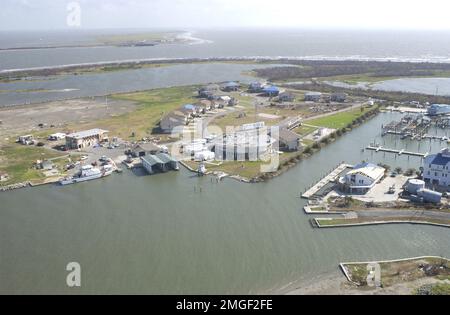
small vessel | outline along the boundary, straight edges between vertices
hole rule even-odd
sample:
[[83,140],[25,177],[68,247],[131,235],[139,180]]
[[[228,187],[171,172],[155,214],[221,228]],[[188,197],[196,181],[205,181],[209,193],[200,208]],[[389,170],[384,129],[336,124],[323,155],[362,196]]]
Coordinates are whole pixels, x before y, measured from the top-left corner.
[[199,176],[202,176],[206,175],[207,171],[206,167],[204,163],[200,163],[200,164],[197,171]]
[[64,179],[60,181],[61,186],[62,185],[68,185],[83,182],[97,179],[105,177],[111,175],[113,172],[113,167],[110,165],[106,165],[101,168],[97,168],[91,165],[85,165],[78,174],[75,175]]

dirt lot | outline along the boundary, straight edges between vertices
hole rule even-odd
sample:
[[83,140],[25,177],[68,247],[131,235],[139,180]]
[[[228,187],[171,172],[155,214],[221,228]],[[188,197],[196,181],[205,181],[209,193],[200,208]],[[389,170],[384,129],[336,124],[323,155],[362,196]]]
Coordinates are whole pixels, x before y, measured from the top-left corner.
[[[0,144],[8,137],[44,130],[49,130],[62,128],[70,123],[82,123],[88,121],[92,121],[122,114],[135,110],[136,104],[129,101],[108,99],[108,104],[103,96],[102,98],[94,98],[78,99],[21,106],[17,106],[10,108],[0,108]],[[40,129],[39,124],[46,124],[46,127]]]

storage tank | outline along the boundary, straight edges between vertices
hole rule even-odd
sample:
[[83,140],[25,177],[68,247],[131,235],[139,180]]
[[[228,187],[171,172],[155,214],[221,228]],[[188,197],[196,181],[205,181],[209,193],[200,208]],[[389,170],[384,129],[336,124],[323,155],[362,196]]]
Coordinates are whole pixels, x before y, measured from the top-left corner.
[[416,195],[410,195],[410,201],[416,203],[423,203],[424,201],[424,199],[423,198]]
[[422,189],[418,191],[418,196],[423,198],[425,202],[428,202],[437,204],[441,203],[442,195],[441,193],[427,189]]
[[425,182],[421,180],[417,179],[410,179],[408,182],[406,189],[410,194],[416,195],[419,190],[424,189],[425,189]]

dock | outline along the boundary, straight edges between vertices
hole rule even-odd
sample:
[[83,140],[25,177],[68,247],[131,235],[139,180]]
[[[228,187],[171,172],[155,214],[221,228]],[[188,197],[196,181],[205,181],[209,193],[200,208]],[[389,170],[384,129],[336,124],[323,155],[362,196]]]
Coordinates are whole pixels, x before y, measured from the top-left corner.
[[333,182],[337,180],[339,175],[346,169],[348,168],[352,168],[352,166],[348,164],[343,163],[338,166],[326,176],[313,186],[304,193],[303,192],[302,198],[306,199],[310,199],[311,198],[324,187],[331,182]]
[[369,150],[374,151],[378,153],[379,152],[391,153],[399,155],[413,156],[418,157],[425,158],[430,154],[428,153],[424,153],[405,151],[404,149],[400,150],[395,149],[385,148],[381,146],[369,146],[365,149]]

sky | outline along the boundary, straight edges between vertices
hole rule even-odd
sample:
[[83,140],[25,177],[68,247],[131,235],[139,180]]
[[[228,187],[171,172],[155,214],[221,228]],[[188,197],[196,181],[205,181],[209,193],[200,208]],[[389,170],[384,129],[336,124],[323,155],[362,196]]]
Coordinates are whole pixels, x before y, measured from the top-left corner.
[[253,27],[282,28],[320,28],[371,29],[412,29],[431,30],[450,29],[450,1],[446,0],[288,0],[75,0],[0,0],[0,30],[43,29],[61,29],[136,28],[197,29]]

